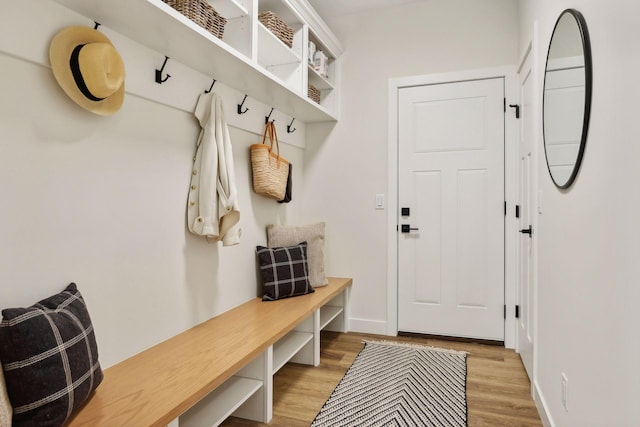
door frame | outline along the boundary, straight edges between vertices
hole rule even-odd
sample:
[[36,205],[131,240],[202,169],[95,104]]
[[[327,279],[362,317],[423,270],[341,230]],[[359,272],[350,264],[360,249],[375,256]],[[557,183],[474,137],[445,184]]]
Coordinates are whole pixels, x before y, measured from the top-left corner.
[[[532,151],[531,168],[531,190],[534,194],[535,205],[532,210],[531,225],[536,232],[532,237],[532,266],[533,272],[531,278],[532,295],[533,337],[533,366],[531,378],[531,392],[541,415],[548,413],[545,406],[540,400],[541,393],[539,393],[537,377],[538,367],[538,353],[537,349],[538,341],[538,256],[539,216],[542,212],[542,204],[539,181],[540,177],[539,164],[544,155],[542,149],[543,145],[542,124],[542,94],[540,90],[544,77],[544,68],[540,69],[539,28],[538,22],[534,21],[532,31],[532,35],[519,61],[517,72],[520,73],[530,57],[535,96],[532,98],[533,120],[532,129],[534,146]],[[519,343],[516,342],[515,351],[519,351]],[[519,338],[516,329],[516,340]]]
[[[388,88],[388,175],[388,205],[387,220],[388,224],[387,279],[387,335],[395,336],[398,332],[398,234],[397,228],[399,223],[398,182],[398,95],[400,88],[494,78],[504,78],[506,104],[519,104],[516,67],[499,67],[438,74],[422,75],[389,79]],[[505,348],[515,348],[516,330],[515,310],[517,285],[517,223],[514,213],[518,198],[518,147],[518,126],[513,109],[507,107],[504,132],[505,142],[505,200],[507,204],[507,214],[505,218],[505,274],[504,278],[506,314],[505,325]]]
[[[539,195],[538,176],[538,147],[542,146],[540,127],[540,114],[541,110],[539,84],[539,62],[538,51],[536,47],[537,33],[537,25],[534,24],[533,37],[529,42],[521,58],[517,69],[518,77],[518,86],[520,86],[520,75],[528,60],[530,61],[531,76],[534,94],[531,107],[533,116],[531,125],[533,146],[531,151],[530,168],[530,189],[532,196],[530,202],[534,205],[529,208],[531,213],[530,224],[535,232],[531,237],[532,251],[530,286],[532,290],[530,303],[531,307],[531,316],[533,324],[533,338],[532,370],[530,381],[533,389],[537,360],[536,362],[537,326],[537,258],[538,236],[538,216],[541,210]],[[518,327],[516,324],[516,341],[515,350],[519,353],[521,348],[519,340]],[[517,283],[516,304],[520,299],[520,282]],[[520,266],[518,262],[518,278]],[[518,245],[518,252],[522,249]],[[520,252],[517,257],[520,258]]]

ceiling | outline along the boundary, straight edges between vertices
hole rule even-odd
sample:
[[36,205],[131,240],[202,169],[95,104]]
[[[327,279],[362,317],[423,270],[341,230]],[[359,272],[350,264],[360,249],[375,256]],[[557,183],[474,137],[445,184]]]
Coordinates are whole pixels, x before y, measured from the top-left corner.
[[326,20],[332,17],[357,13],[369,10],[415,2],[423,0],[308,0],[309,2],[323,19]]

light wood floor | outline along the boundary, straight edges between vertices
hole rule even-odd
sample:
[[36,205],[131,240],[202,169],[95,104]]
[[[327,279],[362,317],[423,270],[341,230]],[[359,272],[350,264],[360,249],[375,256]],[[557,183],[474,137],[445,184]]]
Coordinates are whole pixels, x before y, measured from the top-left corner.
[[[498,346],[437,340],[412,336],[392,338],[395,341],[410,342],[469,352],[467,378],[468,422],[469,426],[542,426],[530,393],[530,383],[518,355],[513,351]],[[321,350],[321,364],[317,367],[288,363],[274,376],[274,399],[273,418],[269,426],[274,427],[308,427],[363,346],[362,342],[363,338],[388,340],[391,338],[356,333],[341,334],[330,332],[323,332]],[[237,426],[264,426],[268,425],[235,418],[231,418],[221,425],[226,427]]]

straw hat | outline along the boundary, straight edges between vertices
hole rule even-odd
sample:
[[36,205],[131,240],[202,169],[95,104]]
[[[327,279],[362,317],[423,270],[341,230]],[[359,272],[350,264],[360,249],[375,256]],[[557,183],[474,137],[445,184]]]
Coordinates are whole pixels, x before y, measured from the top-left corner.
[[88,27],[75,26],[64,29],[55,35],[51,42],[49,51],[50,61],[54,75],[58,83],[69,97],[80,106],[94,113],[101,115],[110,115],[118,111],[124,101],[124,82],[125,76],[124,63],[115,48],[104,34]]

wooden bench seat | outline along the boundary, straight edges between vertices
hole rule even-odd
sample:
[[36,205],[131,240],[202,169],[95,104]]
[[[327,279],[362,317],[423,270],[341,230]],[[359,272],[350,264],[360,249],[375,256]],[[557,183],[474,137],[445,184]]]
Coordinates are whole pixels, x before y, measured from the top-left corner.
[[[341,294],[345,295],[352,281],[344,278],[329,278],[329,286],[318,288],[312,294],[270,302],[262,302],[259,297],[200,324],[105,370],[103,382],[87,403],[70,422],[69,426],[164,426],[172,422],[266,351],[312,315],[319,317],[321,308]],[[316,344],[319,352],[319,331],[316,326],[317,337]],[[348,313],[343,313],[345,320]],[[271,391],[266,395],[271,398]]]

